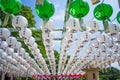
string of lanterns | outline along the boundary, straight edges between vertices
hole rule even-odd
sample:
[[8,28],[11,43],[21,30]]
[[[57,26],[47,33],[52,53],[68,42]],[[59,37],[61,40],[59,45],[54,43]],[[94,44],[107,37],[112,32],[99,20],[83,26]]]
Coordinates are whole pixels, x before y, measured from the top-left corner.
[[[103,21],[103,23],[108,22],[108,33],[102,32],[101,34],[99,31],[98,35],[93,38],[92,39],[92,35],[96,34],[98,32],[99,28],[99,24],[95,21],[90,21],[85,24],[86,23],[80,23],[78,19],[81,19],[86,16],[89,12],[89,7],[88,3],[82,0],[76,0],[72,1],[68,9],[71,16],[75,17],[73,18],[69,18],[69,19],[65,24],[65,32],[63,33],[63,37],[61,47],[61,49],[58,68],[58,73],[56,73],[56,65],[53,46],[54,46],[53,42],[54,38],[53,31],[54,28],[53,23],[50,19],[50,17],[54,15],[55,10],[54,6],[50,1],[46,0],[42,0],[42,3],[38,0],[36,0],[36,7],[35,7],[37,15],[41,18],[42,18],[43,22],[41,28],[42,32],[43,42],[45,46],[47,56],[50,64],[51,72],[50,71],[46,63],[39,50],[36,42],[35,41],[34,37],[32,37],[32,32],[28,27],[27,29],[28,23],[28,22],[26,18],[20,15],[18,16],[13,16],[12,22],[12,26],[19,31],[19,35],[24,41],[24,42],[32,53],[35,58],[35,60],[31,58],[25,50],[25,49],[21,47],[21,43],[17,41],[18,40],[14,37],[10,36],[11,34],[9,30],[5,28],[0,28],[0,61],[2,65],[0,68],[4,73],[8,73],[15,76],[27,77],[40,78],[38,79],[47,78],[61,78],[59,79],[68,78],[78,78],[82,77],[81,72],[82,74],[84,69],[97,68],[103,69],[107,67],[109,65],[111,68],[111,63],[118,62],[120,65],[120,56],[119,52],[120,48],[119,44],[120,42],[120,32],[119,34],[120,29],[118,25],[111,23],[111,22],[110,18],[113,13],[113,10],[111,5],[110,4],[102,3],[96,6],[94,10],[94,17],[98,20]],[[0,9],[7,14],[17,14],[22,9],[22,5],[21,0],[10,0],[8,1],[4,0],[0,0]],[[75,47],[74,52],[69,59],[67,65],[66,62],[67,58],[67,54],[74,41],[76,41],[77,46]],[[81,25],[85,25],[86,31],[80,33],[80,37],[78,39],[76,35],[76,33],[81,31]],[[80,53],[87,44],[87,50],[83,51],[84,55],[83,55],[79,57]],[[118,12],[117,16],[117,20],[119,24],[120,22],[120,12]],[[40,68],[36,62],[36,60],[40,64]],[[104,26],[104,31],[106,28],[106,26]],[[4,75],[3,78],[1,79],[4,79]],[[65,66],[66,63],[66,68]]]

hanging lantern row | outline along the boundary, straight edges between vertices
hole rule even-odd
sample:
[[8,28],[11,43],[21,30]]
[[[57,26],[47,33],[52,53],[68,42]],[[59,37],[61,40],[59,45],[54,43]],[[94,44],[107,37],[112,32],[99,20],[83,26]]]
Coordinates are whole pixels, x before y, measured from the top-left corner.
[[22,16],[15,16],[14,18],[13,16],[12,23],[13,27],[19,30],[19,36],[23,39],[25,44],[27,45],[29,49],[32,53],[35,58],[41,65],[42,69],[44,72],[42,73],[50,74],[49,70],[48,69],[47,65],[41,54],[39,49],[37,47],[37,43],[36,45],[35,40],[32,36],[32,33],[30,29],[27,28],[28,24],[28,22],[26,18]]
[[44,24],[44,21],[41,27],[43,29],[41,29],[43,34],[42,35],[43,41],[46,51],[47,56],[50,64],[51,69],[51,73],[54,74],[56,74],[56,65],[54,53],[54,48],[53,50],[54,44],[53,45],[54,41],[53,43],[54,39],[54,35],[53,32],[54,26],[52,21],[50,19],[48,22]]
[[[17,69],[14,67],[18,67],[18,68],[16,72],[16,74],[18,70],[19,73],[19,66],[23,66],[20,68],[24,69],[24,73],[27,73],[25,72],[28,68],[31,73],[27,75],[31,75],[35,73],[41,72],[40,69],[36,63],[33,59],[29,57],[28,52],[27,54],[23,48],[21,48],[21,44],[19,41],[18,43],[15,37],[11,37],[10,35],[10,31],[8,29],[4,28],[0,28],[0,34],[1,32],[0,37],[1,41],[0,42],[0,49],[2,49],[1,52],[2,50],[1,55],[1,62],[3,62],[2,64],[5,66],[7,66],[7,64],[3,63],[6,61],[11,65],[13,65],[14,68],[12,69]],[[12,70],[11,72],[13,75],[16,75],[14,72],[12,73]],[[11,66],[9,66],[10,70],[11,68]],[[34,66],[34,70],[33,68]],[[17,75],[18,76],[18,73]]]
[[[88,66],[93,67],[94,66],[94,68],[97,67],[101,68],[101,65],[106,63],[110,63],[110,64],[116,61],[119,61],[119,57],[120,55],[118,53],[119,53],[119,49],[120,47],[118,43],[116,44],[115,41],[111,41],[111,39],[110,38],[108,39],[108,38],[106,38],[106,36],[103,35],[103,36],[101,36],[101,40],[100,40],[100,36],[98,36],[99,37],[98,39],[99,39],[99,41],[95,41],[95,40],[92,42],[92,44],[91,44],[92,46],[90,46],[87,48],[87,51],[85,52],[85,54],[87,53],[87,54],[84,59],[82,58],[83,60],[80,59],[80,60],[77,60],[76,62],[69,72],[74,72],[75,70],[79,68],[79,69],[81,69],[81,70],[84,69],[84,67],[83,67],[85,64],[86,66],[88,65]],[[92,48],[95,47],[95,48],[98,48],[97,51],[95,50],[95,51],[92,51],[93,49]],[[83,63],[83,66],[76,68],[77,66],[82,65],[81,63]],[[102,41],[102,43],[104,42],[104,45],[103,44],[101,44],[101,41]],[[102,37],[105,37],[105,38],[102,38]],[[104,42],[104,39],[105,39],[105,42]],[[97,45],[96,47],[95,45]],[[106,45],[105,47],[104,45]],[[99,63],[99,65],[97,65]],[[92,66],[90,66],[91,64]],[[108,44],[108,43],[110,43]],[[96,54],[96,53],[98,53]],[[90,58],[92,58],[90,59]],[[100,61],[98,62],[98,61]],[[111,37],[112,38],[112,37]],[[100,41],[100,42],[99,41]],[[114,43],[113,43],[114,42]],[[112,45],[112,46],[111,46]],[[87,63],[86,62],[87,62]],[[85,68],[86,68],[86,67]]]
[[54,75],[50,74],[52,75],[41,74],[37,73],[39,74],[34,74],[32,77],[36,79],[36,78],[43,79],[43,78],[48,79],[53,79],[51,78],[60,79],[79,79],[83,77],[86,77],[86,74],[64,74],[58,75]]

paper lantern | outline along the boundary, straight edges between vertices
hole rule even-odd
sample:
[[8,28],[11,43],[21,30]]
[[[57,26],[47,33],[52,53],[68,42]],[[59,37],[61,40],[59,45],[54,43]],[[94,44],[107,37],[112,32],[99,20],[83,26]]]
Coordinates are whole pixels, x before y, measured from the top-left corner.
[[120,10],[117,15],[117,22],[120,23]]
[[120,44],[115,44],[114,46],[113,44],[112,51],[116,53],[118,50],[119,52],[119,46],[118,45]]
[[80,36],[80,40],[86,42],[88,42],[90,39],[90,34],[86,32],[82,32]]
[[0,28],[0,37],[4,39],[6,39],[11,35],[10,31],[6,28]]
[[10,37],[6,39],[6,43],[7,41],[8,45],[13,46],[15,46],[16,42],[17,44],[17,39],[14,37]]
[[114,43],[112,39],[107,39],[105,43],[106,46],[111,47],[115,44]]
[[1,41],[0,44],[0,48],[5,50],[8,46],[7,42],[5,41]]
[[74,18],[69,19],[66,23],[66,31],[74,33],[78,32],[80,29],[79,30],[80,27],[79,20]]
[[22,30],[28,26],[28,22],[26,18],[20,15],[18,16],[13,17],[12,22],[12,26],[15,28],[19,30]]
[[117,42],[118,44],[120,41],[120,34],[117,34],[112,36],[113,41]]
[[37,49],[38,45],[37,47],[37,43],[35,43],[31,46],[28,46],[30,50],[33,50]]
[[70,4],[69,8],[69,12],[73,17],[77,18],[81,18],[87,15],[89,11],[89,6],[87,2],[80,0],[75,0]]
[[1,58],[4,59],[6,59],[7,53],[2,51],[2,53],[0,54],[2,54]]
[[17,42],[13,48],[17,50],[18,52],[19,50],[22,46],[20,42]]
[[100,44],[99,47],[100,52],[105,52],[106,48],[106,46],[102,44]]
[[53,31],[54,27],[53,20],[50,19],[50,20],[45,23],[44,24],[44,20],[41,24],[41,29],[43,33],[48,33],[52,31]]
[[119,32],[120,30],[119,26],[117,24],[109,23],[109,28],[110,34],[115,34]]
[[47,0],[42,0],[44,1],[43,4],[44,5],[38,5],[37,3],[35,9],[38,16],[44,20],[47,19],[48,20],[54,13],[55,12],[54,5],[50,2]]
[[96,40],[92,40],[94,41],[91,41],[91,45],[96,48],[98,48],[99,44],[100,43]]
[[26,49],[22,48],[20,49],[18,54],[22,57],[24,57],[25,51],[25,50]]
[[97,5],[94,10],[94,17],[99,20],[105,20],[110,18],[113,13],[113,9],[111,5],[103,3],[102,3],[98,5]]
[[1,6],[2,11],[6,12],[4,13],[12,14],[16,14],[20,12],[22,8],[22,5],[21,0],[1,0],[0,4]]
[[31,37],[27,40],[25,40],[25,44],[29,45],[27,46],[31,46],[35,43],[35,39],[32,37]]
[[91,33],[97,32],[99,28],[99,24],[95,21],[88,21],[86,24],[87,31],[89,31]]
[[26,28],[24,29],[19,31],[20,37],[24,39],[28,39],[27,40],[32,36],[32,33],[30,29]]
[[98,34],[96,38],[98,42],[103,43],[106,41],[106,36],[102,34],[99,34],[99,36]]
[[14,52],[14,49],[12,48],[7,48],[6,51],[7,54],[12,56]]

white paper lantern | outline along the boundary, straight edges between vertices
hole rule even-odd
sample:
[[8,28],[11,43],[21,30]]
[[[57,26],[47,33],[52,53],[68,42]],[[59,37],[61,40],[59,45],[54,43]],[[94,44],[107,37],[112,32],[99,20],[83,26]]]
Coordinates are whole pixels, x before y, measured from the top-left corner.
[[92,46],[96,48],[98,48],[99,44],[100,43],[96,40],[93,40],[91,43]]
[[6,52],[2,52],[2,56],[1,57],[2,59],[6,59],[7,55],[7,53]]
[[99,24],[95,21],[88,21],[86,24],[86,26],[87,30],[91,33],[97,32],[99,28]]
[[8,38],[11,34],[9,30],[6,28],[0,28],[0,37],[4,39]]
[[22,57],[24,57],[25,51],[25,50],[26,49],[22,48],[20,49],[18,54]]
[[24,29],[19,31],[20,37],[24,39],[29,39],[32,35],[32,33],[30,29],[26,28]]
[[17,59],[19,55],[18,53],[14,53],[12,57],[17,60]]
[[41,27],[42,32],[46,32],[46,30],[53,31],[54,27],[53,22],[54,21],[50,20],[46,23],[42,22]]
[[118,50],[119,52],[119,46],[118,45],[120,44],[115,44],[114,46],[113,44],[112,51],[116,53]]
[[25,44],[29,45],[27,46],[31,46],[35,43],[35,39],[32,37],[31,37],[27,40],[25,40]]
[[12,22],[12,26],[15,28],[19,30],[21,30],[27,27],[28,26],[28,22],[26,18],[20,15],[21,16],[17,16],[13,17]]
[[31,46],[28,46],[30,50],[33,50],[37,49],[38,45],[37,47],[37,43],[35,43]]
[[105,41],[105,45],[109,47],[112,47],[114,45],[114,41],[112,39],[108,39]]
[[14,52],[14,49],[13,48],[9,48],[9,46],[6,50],[6,52],[7,54],[12,56]]
[[100,43],[99,48],[100,52],[105,52],[106,48],[105,45],[101,44]]
[[86,42],[88,42],[90,39],[90,34],[87,32],[82,32],[80,35],[80,40]]
[[66,23],[66,30],[70,32],[75,33],[79,31],[80,29],[79,30],[80,27],[79,20],[74,18],[69,19]]
[[112,36],[113,41],[120,43],[120,34],[117,34],[115,35]]
[[17,50],[17,53],[18,51],[21,47],[22,46],[20,42],[17,42],[13,48]]
[[1,41],[0,44],[0,48],[5,50],[8,46],[7,42],[5,41]]
[[10,47],[11,46],[14,47],[17,42],[17,39],[14,37],[10,37],[6,39],[6,41]]
[[96,40],[97,38],[98,42],[103,43],[106,41],[106,36],[102,34],[98,34],[100,35],[97,35]]
[[109,28],[110,34],[115,34],[119,32],[120,30],[119,26],[117,24],[109,23]]

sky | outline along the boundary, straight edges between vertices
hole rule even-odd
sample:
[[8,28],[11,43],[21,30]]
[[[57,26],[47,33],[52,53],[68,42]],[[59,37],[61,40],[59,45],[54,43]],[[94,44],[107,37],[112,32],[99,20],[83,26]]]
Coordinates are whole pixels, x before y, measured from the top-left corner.
[[[57,29],[62,29],[63,27],[64,16],[65,12],[66,2],[68,0],[48,0],[50,1],[54,4],[55,8],[55,13],[54,14],[51,18],[54,22],[54,27]],[[21,0],[24,5],[31,7],[32,11],[33,11],[33,15],[35,16],[34,20],[36,21],[36,27],[39,28],[40,28],[40,25],[42,21],[37,15],[35,9],[35,4],[36,0]],[[107,3],[111,5],[113,9],[113,14],[110,19],[113,20],[116,16],[119,10],[118,4],[118,0],[104,0],[104,3]],[[91,0],[84,0],[89,3],[90,9],[89,13],[88,14],[88,15],[83,18],[85,23],[87,21],[90,20],[96,20],[93,15],[93,11],[96,5],[92,5]],[[59,52],[60,52],[60,41],[55,41],[54,45],[56,45],[54,47],[56,48],[53,48]],[[59,38],[62,37],[62,32],[53,32],[56,33],[55,36],[55,38]],[[112,65],[118,68],[120,68],[117,64]],[[102,27],[102,22],[101,22],[97,20],[100,24]],[[113,23],[117,23],[118,24],[116,20],[114,20]],[[102,3],[102,0],[101,1]]]

